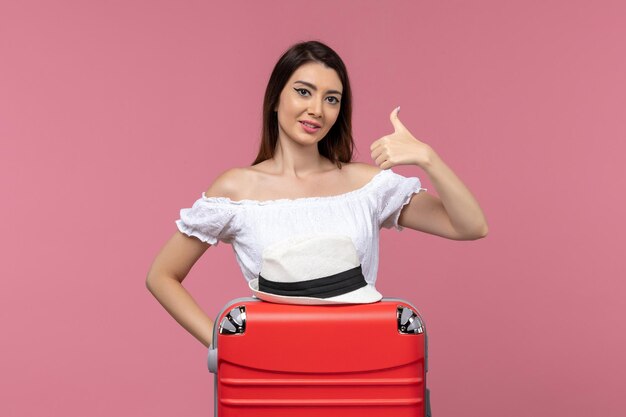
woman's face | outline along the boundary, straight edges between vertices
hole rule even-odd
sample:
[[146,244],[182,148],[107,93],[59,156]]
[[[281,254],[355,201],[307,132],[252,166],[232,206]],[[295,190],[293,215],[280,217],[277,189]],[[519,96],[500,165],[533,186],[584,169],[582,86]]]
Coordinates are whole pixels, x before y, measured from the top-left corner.
[[279,128],[279,141],[286,140],[292,140],[304,145],[315,144],[325,137],[337,119],[340,110],[341,102],[342,84],[335,70],[316,62],[309,62],[301,66],[295,71],[287,82],[280,95],[279,102],[276,108]]

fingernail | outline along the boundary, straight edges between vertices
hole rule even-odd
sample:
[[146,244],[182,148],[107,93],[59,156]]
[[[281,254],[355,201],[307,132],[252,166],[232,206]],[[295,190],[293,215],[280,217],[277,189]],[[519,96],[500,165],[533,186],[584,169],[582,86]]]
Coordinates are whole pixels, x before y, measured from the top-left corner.
[[400,106],[398,106],[397,109],[397,113],[401,112],[400,111]]

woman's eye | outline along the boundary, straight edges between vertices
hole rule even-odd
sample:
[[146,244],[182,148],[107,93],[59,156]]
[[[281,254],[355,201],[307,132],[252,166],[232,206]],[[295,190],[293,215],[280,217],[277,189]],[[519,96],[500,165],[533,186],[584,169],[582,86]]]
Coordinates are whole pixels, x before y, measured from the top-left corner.
[[[307,89],[303,88],[294,88],[295,91],[301,96],[305,96],[310,95],[310,93]],[[337,97],[331,96],[328,97],[328,98],[331,104],[338,104],[340,101]]]

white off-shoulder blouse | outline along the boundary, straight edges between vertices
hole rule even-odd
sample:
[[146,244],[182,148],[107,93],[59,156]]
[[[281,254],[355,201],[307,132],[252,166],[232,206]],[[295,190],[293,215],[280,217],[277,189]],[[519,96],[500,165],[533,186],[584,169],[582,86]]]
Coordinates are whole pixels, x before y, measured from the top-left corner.
[[181,232],[215,246],[221,241],[232,245],[237,261],[246,280],[257,278],[261,267],[263,249],[274,242],[297,235],[315,233],[338,233],[350,236],[355,244],[365,279],[370,284],[375,284],[378,267],[379,233],[381,228],[404,230],[397,222],[402,209],[410,200],[413,194],[422,191],[420,180],[416,177],[406,177],[387,169],[379,172],[366,184],[360,188],[340,195],[259,201],[246,199],[235,201],[225,197],[206,197],[204,193],[194,202],[192,207],[180,209],[180,218],[175,222]]

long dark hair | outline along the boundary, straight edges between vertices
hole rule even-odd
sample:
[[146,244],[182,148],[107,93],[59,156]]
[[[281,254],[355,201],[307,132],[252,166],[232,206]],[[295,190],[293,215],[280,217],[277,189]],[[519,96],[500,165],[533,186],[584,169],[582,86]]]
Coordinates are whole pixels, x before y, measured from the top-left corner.
[[253,165],[273,157],[278,139],[278,125],[277,114],[274,109],[278,103],[282,91],[289,78],[303,64],[310,62],[317,62],[335,70],[341,81],[343,88],[339,114],[337,120],[323,139],[318,144],[318,150],[321,155],[327,158],[341,168],[341,163],[346,163],[352,161],[354,146],[351,123],[352,109],[352,95],[347,70],[342,60],[334,50],[319,41],[307,41],[292,45],[281,57],[276,64],[269,79],[264,98],[263,109],[263,123],[260,148]]

